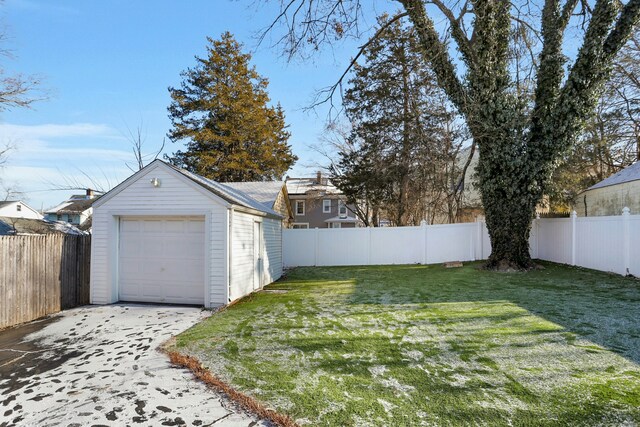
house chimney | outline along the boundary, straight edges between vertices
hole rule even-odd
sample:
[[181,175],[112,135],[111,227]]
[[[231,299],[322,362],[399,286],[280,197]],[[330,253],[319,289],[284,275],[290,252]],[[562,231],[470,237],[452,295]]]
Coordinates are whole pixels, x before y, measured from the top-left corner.
[[321,171],[317,171],[317,184],[322,184],[322,173]]
[[87,188],[86,191],[86,198],[89,199],[93,199],[94,197],[94,190]]

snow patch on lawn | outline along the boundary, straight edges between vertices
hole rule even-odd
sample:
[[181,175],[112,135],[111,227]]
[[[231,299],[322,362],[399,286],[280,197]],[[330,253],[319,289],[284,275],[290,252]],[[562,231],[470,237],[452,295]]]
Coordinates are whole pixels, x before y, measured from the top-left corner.
[[387,413],[391,412],[393,409],[397,407],[397,406],[391,403],[380,398],[378,398],[377,401],[383,408]]

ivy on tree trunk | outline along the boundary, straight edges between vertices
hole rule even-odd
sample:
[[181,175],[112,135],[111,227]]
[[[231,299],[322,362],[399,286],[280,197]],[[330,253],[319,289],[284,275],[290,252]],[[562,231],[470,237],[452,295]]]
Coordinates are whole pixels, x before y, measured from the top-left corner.
[[460,23],[452,19],[452,36],[460,50],[466,69],[465,81],[460,80],[446,46],[441,40],[422,0],[400,0],[420,38],[425,60],[429,62],[441,86],[465,118],[480,152],[478,171],[479,185],[492,247],[487,267],[498,269],[527,269],[532,267],[528,241],[535,210],[546,190],[557,159],[570,147],[597,102],[600,89],[608,77],[614,57],[629,37],[640,16],[640,0],[631,0],[620,10],[619,3],[612,0],[597,0],[583,42],[569,75],[564,79],[565,58],[562,51],[563,36],[577,0],[568,0],[562,7],[559,0],[546,0],[543,7],[541,31],[543,45],[539,57],[533,111],[528,113],[525,102],[513,91],[508,59],[511,3],[505,0],[472,1],[474,16],[472,37],[468,38],[460,28]]
[[[474,0],[447,3],[443,0],[396,0],[404,9],[390,20],[406,19],[417,34],[423,57],[435,74],[438,83],[463,117],[479,151],[478,177],[492,248],[487,267],[527,269],[532,266],[528,245],[529,232],[536,208],[549,188],[550,178],[558,160],[572,145],[594,108],[603,85],[608,79],[614,58],[626,42],[640,19],[640,0],[596,0],[589,2],[574,0],[542,0],[541,21],[532,25],[540,30],[541,48],[535,55],[536,72],[532,90],[533,100],[524,99],[519,90],[519,78],[509,59],[514,18],[512,14],[522,12],[510,0]],[[288,34],[283,38],[289,57],[309,46],[314,52],[322,44],[350,36],[359,36],[365,2],[361,0],[280,0],[281,12],[277,19],[287,24]],[[583,21],[582,43],[568,71],[563,43],[571,21],[577,12],[589,17]],[[340,85],[341,81],[326,92],[329,100]],[[432,17],[437,13],[446,20],[446,26]],[[365,49],[370,40],[361,48],[351,65]],[[459,61],[454,61],[451,55],[455,50]],[[464,73],[456,71],[459,64]]]

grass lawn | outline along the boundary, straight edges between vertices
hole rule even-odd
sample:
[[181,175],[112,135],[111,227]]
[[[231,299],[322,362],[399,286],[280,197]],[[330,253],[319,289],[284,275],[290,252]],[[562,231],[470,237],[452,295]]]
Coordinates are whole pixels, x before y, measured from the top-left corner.
[[445,269],[439,266],[403,266],[300,268],[290,271],[287,277],[181,334],[175,344],[181,353],[195,356],[220,379],[302,424],[342,426],[382,425],[387,426],[446,425],[640,425],[640,281],[597,272],[544,263],[545,269],[526,273],[495,273],[478,270],[478,263],[455,269]]

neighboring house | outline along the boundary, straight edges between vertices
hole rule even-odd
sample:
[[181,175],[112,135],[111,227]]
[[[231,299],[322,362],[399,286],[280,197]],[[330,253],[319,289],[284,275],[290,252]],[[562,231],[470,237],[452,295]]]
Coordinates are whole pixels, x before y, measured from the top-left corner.
[[286,178],[286,185],[294,216],[292,228],[352,228],[360,225],[361,221],[355,217],[352,206],[346,204],[344,195],[324,177],[319,171],[315,178]]
[[[481,199],[481,192],[476,177],[476,170],[478,166],[479,158],[479,150],[477,146],[466,171],[465,176],[463,189],[462,204],[460,209],[458,222],[474,222],[480,217],[484,217],[484,210]],[[471,148],[469,147],[460,151],[458,155],[457,166],[461,171],[469,157]],[[547,200],[546,196],[536,209],[536,213],[541,214],[545,214],[549,212]],[[445,217],[440,221],[436,220],[434,223],[446,222]]]
[[0,201],[0,217],[21,218],[38,219],[42,219],[43,217],[39,212],[21,201]]
[[155,160],[97,200],[94,205],[91,263],[91,283],[90,300],[92,304],[106,304],[122,301],[191,304],[213,307],[224,305],[256,290],[278,279],[282,274],[282,215],[240,191],[173,166],[160,160]]
[[74,195],[68,200],[55,207],[50,209],[45,212],[45,219],[49,221],[58,221],[67,222],[83,229],[87,228],[86,222],[91,218],[93,211],[93,204],[97,199],[93,190],[87,189],[85,195]]
[[640,161],[636,161],[635,163],[578,194],[574,200],[573,207],[578,216],[603,216],[620,215],[624,207],[628,207],[631,214],[640,214]]
[[262,181],[253,181],[251,182],[229,182],[222,184],[224,185],[243,192],[255,200],[263,204],[267,207],[275,211],[283,217],[283,226],[290,229],[294,217],[286,186],[284,182],[276,181],[260,182]]
[[[482,204],[480,191],[475,178],[476,170],[479,160],[479,152],[477,148],[474,152],[465,174],[463,189],[462,202],[459,213],[459,222],[474,222],[479,217],[484,216],[484,210]],[[468,159],[471,151],[471,147],[467,147],[459,152],[456,166],[462,170]],[[447,221],[444,217],[442,221],[434,221],[434,223],[446,222]]]
[[55,234],[60,234],[81,235],[85,233],[77,228],[70,224],[58,222],[50,222],[42,219],[24,218],[0,217],[0,235],[32,235]]

